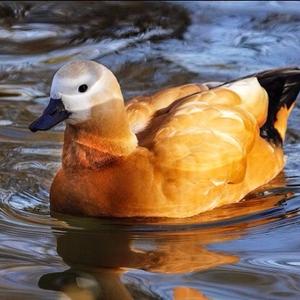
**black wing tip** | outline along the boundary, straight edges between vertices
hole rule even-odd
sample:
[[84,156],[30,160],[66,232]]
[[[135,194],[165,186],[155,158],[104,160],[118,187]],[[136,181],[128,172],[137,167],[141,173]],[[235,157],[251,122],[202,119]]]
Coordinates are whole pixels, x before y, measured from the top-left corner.
[[274,125],[277,120],[277,115],[280,109],[285,106],[289,109],[296,100],[298,95],[300,91],[300,67],[287,67],[281,68],[268,70],[258,73],[254,75],[257,79],[262,87],[265,89],[268,94],[269,101],[268,114],[267,120],[260,130],[260,135],[269,141],[278,146],[283,144],[283,138],[275,127]]
[[225,82],[219,86],[223,86],[233,82],[249,78],[257,78],[258,81],[268,94],[269,102],[267,119],[265,123],[260,129],[260,136],[276,146],[282,146],[283,142],[283,138],[274,126],[277,119],[277,114],[283,105],[290,108],[295,101],[300,91],[300,66],[289,66],[287,67],[283,67],[270,69],[255,73]]

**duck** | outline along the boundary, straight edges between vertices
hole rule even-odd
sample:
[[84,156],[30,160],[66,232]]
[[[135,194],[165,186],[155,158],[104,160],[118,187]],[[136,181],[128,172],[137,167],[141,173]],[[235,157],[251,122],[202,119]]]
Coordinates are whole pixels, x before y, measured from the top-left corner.
[[55,74],[52,81],[49,103],[40,117],[28,126],[32,132],[48,130],[65,120],[64,143],[62,153],[62,164],[54,178],[50,190],[50,206],[52,212],[94,217],[107,217],[126,218],[131,217],[188,218],[224,205],[240,201],[249,193],[270,181],[282,171],[286,160],[283,149],[288,119],[300,89],[300,69],[296,67],[271,69],[223,83],[193,83],[163,89],[150,95],[136,97],[125,102],[117,78],[106,66],[94,61],[82,60],[65,63]]

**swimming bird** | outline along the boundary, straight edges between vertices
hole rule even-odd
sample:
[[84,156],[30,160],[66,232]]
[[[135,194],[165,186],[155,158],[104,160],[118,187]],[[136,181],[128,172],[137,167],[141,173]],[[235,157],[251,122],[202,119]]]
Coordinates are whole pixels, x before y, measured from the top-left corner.
[[66,124],[61,167],[55,177],[50,190],[51,209],[58,212],[88,216],[133,217],[167,217],[180,218],[193,216],[219,206],[239,201],[250,192],[270,181],[283,169],[285,161],[283,147],[288,117],[293,107],[300,88],[300,68],[273,69],[221,84],[189,84],[165,89],[148,96],[137,97],[125,103],[118,81],[112,72],[103,65],[92,61],[72,61],[63,66],[54,76],[51,88],[49,104],[40,117],[29,126],[32,131],[47,130],[65,120]]

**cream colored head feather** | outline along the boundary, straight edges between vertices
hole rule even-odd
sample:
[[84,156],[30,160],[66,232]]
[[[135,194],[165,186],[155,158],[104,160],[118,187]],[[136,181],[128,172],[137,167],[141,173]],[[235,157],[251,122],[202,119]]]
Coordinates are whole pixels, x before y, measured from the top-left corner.
[[121,90],[117,80],[113,73],[106,67],[98,63],[91,61],[74,61],[69,63],[68,63],[58,70],[53,79],[50,96],[54,99],[61,99],[66,110],[70,113],[70,117],[65,121],[74,124],[83,122],[89,119],[91,115],[92,108],[99,105],[112,101],[123,101]]

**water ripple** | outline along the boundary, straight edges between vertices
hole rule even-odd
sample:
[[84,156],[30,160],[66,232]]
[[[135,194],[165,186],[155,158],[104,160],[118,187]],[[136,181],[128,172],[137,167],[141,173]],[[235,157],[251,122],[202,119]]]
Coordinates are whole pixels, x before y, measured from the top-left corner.
[[297,252],[299,248],[300,200],[299,154],[300,138],[299,124],[300,110],[298,104],[291,117],[285,150],[288,157],[285,171],[272,182],[247,196],[245,201],[219,208],[186,220],[151,219],[104,219],[82,218],[50,213],[49,190],[52,179],[60,164],[64,125],[59,126],[50,132],[44,132],[34,135],[26,128],[40,113],[48,101],[50,82],[54,72],[66,61],[79,58],[94,59],[107,65],[117,74],[126,97],[149,93],[164,86],[211,80],[224,80],[271,67],[299,64],[300,11],[294,2],[189,2],[164,3],[112,2],[43,2],[0,2],[0,218],[0,299],[56,299],[65,295],[73,300],[74,294],[92,297],[105,293],[107,299],[176,299],[186,294],[201,299],[299,299],[300,262]]

